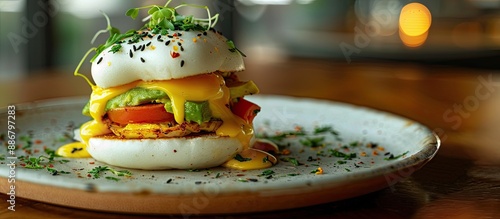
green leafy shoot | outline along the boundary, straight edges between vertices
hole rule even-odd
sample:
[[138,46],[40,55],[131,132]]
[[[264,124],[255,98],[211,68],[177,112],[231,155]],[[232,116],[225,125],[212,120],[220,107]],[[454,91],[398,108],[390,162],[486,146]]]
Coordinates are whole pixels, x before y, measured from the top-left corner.
[[246,57],[246,55],[240,50],[236,47],[233,41],[229,40],[226,41],[226,42],[229,47],[229,51],[233,52],[237,52],[244,57]]
[[115,175],[118,176],[123,176],[128,177],[132,176],[132,173],[130,171],[126,170],[121,170],[119,171],[114,169],[107,166],[98,166],[87,172],[95,179],[100,178],[101,174],[102,174],[105,172],[110,172]]
[[[212,16],[208,6],[199,5],[195,4],[181,4],[175,7],[168,7],[171,1],[169,0],[164,6],[152,5],[129,9],[125,14],[133,19],[136,19],[138,15],[140,10],[144,9],[148,9],[148,16],[142,21],[148,21],[144,27],[153,30],[156,28],[162,29],[173,30],[208,30],[216,25],[219,17],[219,13]],[[177,10],[184,7],[198,8],[206,10],[208,18],[199,18],[192,16],[187,16],[179,14]]]

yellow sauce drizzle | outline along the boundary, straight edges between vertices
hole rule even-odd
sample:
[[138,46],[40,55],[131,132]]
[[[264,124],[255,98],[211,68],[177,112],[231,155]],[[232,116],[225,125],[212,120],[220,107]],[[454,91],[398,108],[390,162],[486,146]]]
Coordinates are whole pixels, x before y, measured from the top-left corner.
[[[214,117],[219,118],[223,121],[223,125],[216,130],[216,135],[223,136],[235,137],[245,146],[241,156],[252,156],[252,161],[236,164],[232,161],[227,162],[224,166],[239,169],[257,169],[270,167],[276,161],[266,162],[262,162],[269,154],[255,150],[248,150],[250,140],[253,135],[253,127],[242,119],[232,113],[227,105],[230,100],[230,92],[226,85],[222,76],[212,73],[183,78],[152,82],[138,81],[116,87],[104,89],[94,86],[90,99],[90,113],[93,120],[86,123],[81,126],[80,131],[81,138],[83,143],[77,147],[83,148],[80,154],[86,153],[86,146],[91,137],[103,135],[111,133],[108,127],[102,122],[102,118],[106,113],[105,109],[107,101],[135,87],[140,87],[161,90],[167,94],[172,102],[174,116],[177,123],[182,123],[184,120],[184,105],[185,101],[209,101],[210,108]],[[65,157],[81,156],[68,153],[72,151],[75,145],[68,144],[58,149],[58,154]]]
[[266,152],[249,148],[243,150],[240,154],[242,158],[250,159],[249,160],[243,161],[235,159],[232,159],[221,165],[228,168],[244,170],[261,169],[268,168],[274,165],[278,160],[272,155]]
[[59,155],[68,158],[90,158],[91,156],[86,149],[86,144],[79,142],[72,142],[74,143],[67,144],[59,148],[56,152]]

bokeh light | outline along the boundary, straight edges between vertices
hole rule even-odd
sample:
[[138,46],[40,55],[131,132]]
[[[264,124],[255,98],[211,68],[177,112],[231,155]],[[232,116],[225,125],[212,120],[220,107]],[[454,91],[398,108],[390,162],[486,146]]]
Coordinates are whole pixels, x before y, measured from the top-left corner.
[[401,9],[399,24],[399,29],[400,37],[404,45],[411,47],[417,47],[422,45],[427,40],[428,32],[432,22],[432,16],[430,12],[426,6],[420,3],[410,3],[406,5]]

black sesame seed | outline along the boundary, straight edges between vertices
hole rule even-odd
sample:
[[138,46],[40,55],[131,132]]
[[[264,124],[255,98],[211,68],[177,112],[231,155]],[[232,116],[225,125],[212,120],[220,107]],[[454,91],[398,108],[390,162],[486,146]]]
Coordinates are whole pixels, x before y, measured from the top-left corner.
[[103,57],[100,57],[100,58],[97,63],[97,64],[101,64],[100,63],[103,59]]
[[171,182],[172,182],[173,179],[171,178],[166,181],[167,184]]
[[180,50],[183,51],[184,51],[184,50],[183,46],[180,46]]
[[168,38],[173,38],[173,36],[171,35],[167,35]]
[[151,45],[151,42],[148,42],[146,45],[146,47]]
[[183,61],[185,60],[181,60],[180,66],[183,67],[185,62]]
[[136,45],[133,45],[133,50],[136,51],[137,51],[137,49]]
[[157,39],[159,39],[157,40],[161,39],[161,35],[158,35]]
[[180,46],[182,46],[181,42],[176,43]]
[[141,47],[141,51],[144,51],[145,47],[145,45],[142,45]]
[[163,42],[165,40],[161,39],[158,39],[159,42]]
[[169,40],[165,42],[165,45],[168,46],[169,45],[171,41]]
[[130,58],[133,58],[133,53],[131,48],[129,51],[129,54]]
[[153,38],[153,35],[149,34],[148,36],[149,38]]
[[203,34],[197,34],[198,38],[199,37]]
[[178,37],[182,36],[182,33],[177,33],[177,36],[180,36]]
[[195,184],[198,185],[202,183],[201,181],[196,181]]
[[207,34],[206,30],[204,33],[203,31],[203,35],[206,36]]
[[140,60],[141,58],[141,62],[145,63],[144,57],[143,59],[141,56]]

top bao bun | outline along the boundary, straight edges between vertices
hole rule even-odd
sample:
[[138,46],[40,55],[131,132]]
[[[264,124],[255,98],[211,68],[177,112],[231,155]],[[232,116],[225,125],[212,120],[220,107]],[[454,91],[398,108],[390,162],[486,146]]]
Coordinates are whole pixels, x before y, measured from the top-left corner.
[[[113,53],[110,46],[101,52],[93,61],[91,70],[93,79],[98,87],[105,88],[111,88],[139,80],[146,81],[157,81],[175,79],[215,72],[235,72],[244,70],[243,56],[238,52],[231,51],[226,38],[216,31],[210,30],[206,31],[176,31],[167,36],[158,34],[144,37],[137,43],[129,44],[125,42],[130,38],[125,39],[119,52]],[[112,136],[97,136],[89,139],[87,149],[90,155],[97,160],[113,165],[127,168],[146,169],[183,169],[206,168],[218,166],[231,159],[245,147],[237,138],[216,135],[212,133],[203,135],[169,138],[145,139],[124,139]]]
[[[226,38],[218,32],[213,30],[206,31],[177,31],[172,38],[158,34],[150,37],[146,36],[140,43],[135,43],[131,44],[123,43],[120,51],[113,53],[110,47],[101,52],[92,64],[92,76],[97,86],[104,88],[114,87],[132,82],[138,80],[148,81],[176,79],[191,76],[207,73],[218,72],[235,72],[244,70],[245,68],[242,55],[238,52],[231,52]],[[139,49],[138,45],[150,45],[143,49]],[[181,55],[178,58],[174,52]],[[178,51],[174,51],[176,46]]]

